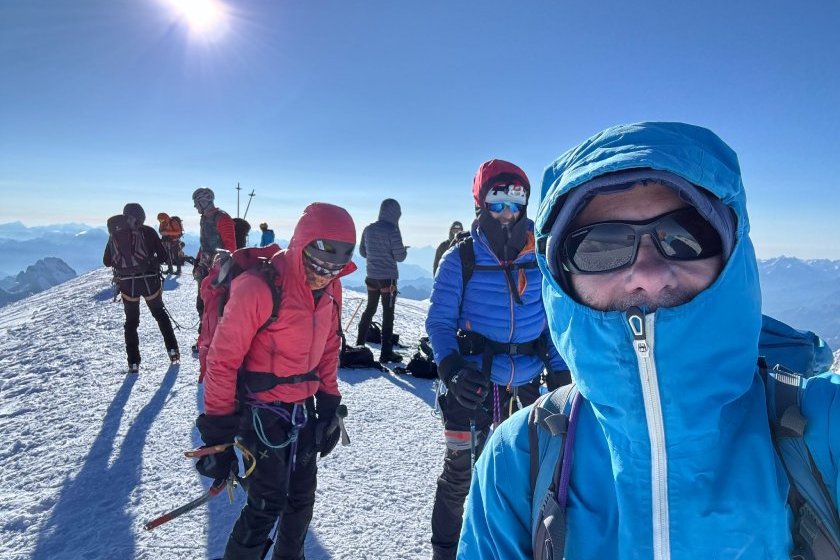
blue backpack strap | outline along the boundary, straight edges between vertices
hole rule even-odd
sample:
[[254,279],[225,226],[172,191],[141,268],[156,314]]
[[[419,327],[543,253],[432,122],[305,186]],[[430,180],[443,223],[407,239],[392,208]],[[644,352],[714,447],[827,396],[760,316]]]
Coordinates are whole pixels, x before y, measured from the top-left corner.
[[[534,405],[529,416],[529,443],[532,498],[532,524],[533,558],[537,560],[549,560],[553,557],[560,558],[565,547],[565,535],[566,529],[565,512],[578,411],[584,400],[574,384],[568,384],[540,398]],[[551,436],[541,456],[539,441],[540,427]]]
[[789,481],[788,502],[794,514],[794,556],[810,560],[840,560],[840,520],[837,509],[807,446],[804,437],[807,420],[802,414],[800,406],[804,383],[802,376],[779,367],[769,370],[763,356],[759,361],[759,371],[765,383],[768,414],[774,444]]

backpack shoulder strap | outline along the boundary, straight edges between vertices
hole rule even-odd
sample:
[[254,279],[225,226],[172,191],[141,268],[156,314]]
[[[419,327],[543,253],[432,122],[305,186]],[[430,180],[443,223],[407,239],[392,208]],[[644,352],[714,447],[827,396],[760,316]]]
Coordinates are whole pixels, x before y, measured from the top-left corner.
[[801,398],[804,388],[803,377],[778,366],[769,371],[764,357],[759,357],[758,369],[765,384],[765,393],[773,443],[789,481],[788,502],[794,514],[794,535],[795,553],[817,560],[840,560],[840,521],[836,506],[805,441],[804,436],[807,420],[801,412]]
[[272,312],[268,319],[258,328],[257,333],[259,333],[266,329],[278,319],[279,311],[281,300],[281,290],[276,281],[277,275],[276,270],[269,259],[261,259],[259,267],[262,276],[266,281],[271,291],[272,299]]
[[459,240],[457,244],[461,264],[462,282],[462,291],[459,303],[459,310],[458,317],[462,315],[463,303],[466,293],[467,286],[474,272],[476,266],[474,248],[474,242],[472,236],[468,235]]
[[553,437],[564,437],[568,428],[568,418],[574,394],[577,390],[575,384],[571,383],[540,397],[534,404],[529,414],[528,424],[530,466],[530,487],[533,494],[543,457],[540,456],[539,439],[539,430],[541,426]]

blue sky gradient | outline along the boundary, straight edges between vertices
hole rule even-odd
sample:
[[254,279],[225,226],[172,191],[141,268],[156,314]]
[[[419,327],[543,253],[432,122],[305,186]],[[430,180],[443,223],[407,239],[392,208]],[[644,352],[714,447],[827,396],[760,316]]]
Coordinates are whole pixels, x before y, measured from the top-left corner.
[[494,156],[515,161],[538,186],[543,168],[567,149],[609,125],[646,120],[680,120],[712,128],[738,152],[744,174],[755,243],[760,257],[840,258],[835,225],[840,204],[836,178],[840,175],[840,42],[837,31],[840,3],[833,0],[799,3],[790,1],[708,2],[465,1],[437,0],[418,2],[247,0],[229,1],[222,31],[201,37],[175,11],[172,0],[0,1],[0,222],[21,220],[30,225],[73,221],[101,225],[131,200],[143,204],[149,216],[161,211],[182,215],[189,229],[198,225],[189,195],[198,186],[212,186],[220,206],[236,214],[236,184],[257,192],[247,218],[254,224],[267,220],[285,238],[305,205],[317,199],[346,206],[360,229],[375,218],[381,198],[396,197],[403,206],[402,230],[407,244],[417,246],[440,242],[453,219],[472,219],[471,179],[479,163]]

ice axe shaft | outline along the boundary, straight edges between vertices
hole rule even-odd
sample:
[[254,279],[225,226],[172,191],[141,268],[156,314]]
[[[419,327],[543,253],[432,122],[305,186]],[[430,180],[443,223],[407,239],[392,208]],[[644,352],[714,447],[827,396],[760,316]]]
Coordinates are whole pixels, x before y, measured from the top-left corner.
[[346,405],[341,404],[343,405],[339,405],[336,411],[336,415],[338,419],[340,429],[341,437],[341,442],[343,446],[351,445],[350,439],[344,424],[344,418],[347,416],[348,412]]

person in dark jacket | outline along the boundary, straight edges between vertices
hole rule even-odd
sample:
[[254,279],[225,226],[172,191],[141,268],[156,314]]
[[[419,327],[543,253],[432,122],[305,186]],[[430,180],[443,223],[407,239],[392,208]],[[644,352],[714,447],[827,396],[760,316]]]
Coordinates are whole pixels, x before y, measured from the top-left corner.
[[268,228],[268,224],[265,222],[261,222],[259,227],[262,232],[260,243],[259,247],[264,247],[274,243],[275,235],[273,230]]
[[463,227],[462,223],[458,221],[454,221],[450,227],[448,239],[440,243],[436,251],[433,264],[433,276],[436,274],[439,263],[443,255],[451,246],[456,236],[463,231]]
[[172,363],[178,363],[180,359],[179,348],[170,319],[164,307],[160,271],[160,265],[167,262],[167,253],[160,239],[154,229],[144,224],[146,214],[139,203],[127,203],[122,211],[134,233],[143,239],[139,243],[148,259],[144,270],[129,272],[123,269],[118,268],[119,250],[113,238],[109,238],[103,257],[103,264],[107,267],[114,267],[115,277],[119,283],[119,288],[125,311],[124,335],[130,374],[138,372],[141,361],[138,332],[140,313],[140,299],[144,298],[150,311],[157,322],[164,340],[167,353]]
[[[201,297],[200,288],[202,281],[208,274],[217,249],[224,249],[232,252],[236,250],[236,229],[232,218],[224,211],[216,207],[214,203],[215,196],[211,188],[201,187],[194,191],[192,196],[195,208],[201,216],[200,223],[200,248],[195,260],[193,275],[198,285],[198,292],[196,300],[196,307],[200,320],[203,313],[204,307]],[[197,343],[193,348],[193,353],[197,353]],[[201,328],[199,323],[199,334]]]
[[395,303],[397,290],[398,268],[396,263],[404,261],[407,255],[407,248],[403,243],[398,224],[401,213],[400,204],[395,199],[386,199],[381,203],[378,221],[370,224],[363,230],[359,247],[359,253],[366,261],[366,281],[368,299],[366,308],[360,320],[356,344],[360,346],[365,344],[368,330],[381,298],[383,310],[382,327],[382,342],[379,362],[402,362],[402,357],[393,351],[392,339]]
[[526,214],[530,185],[523,169],[507,161],[491,160],[480,165],[473,182],[473,197],[477,215],[471,230],[474,271],[465,286],[463,280],[461,250],[451,250],[444,255],[435,278],[426,324],[440,378],[448,391],[439,400],[443,417],[446,448],[442,472],[438,480],[432,516],[432,545],[434,560],[453,560],[456,555],[465,499],[468,492],[473,462],[480,454],[492,427],[497,427],[514,411],[535,401],[538,396],[543,370],[553,387],[569,377],[568,368],[549,338],[541,288],[542,276],[536,262],[533,223]]

